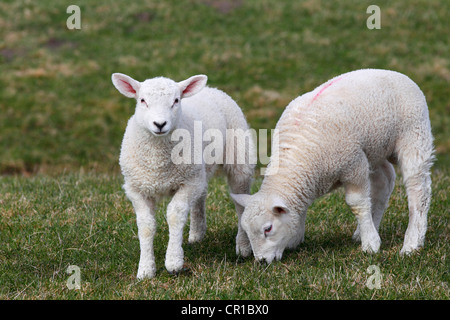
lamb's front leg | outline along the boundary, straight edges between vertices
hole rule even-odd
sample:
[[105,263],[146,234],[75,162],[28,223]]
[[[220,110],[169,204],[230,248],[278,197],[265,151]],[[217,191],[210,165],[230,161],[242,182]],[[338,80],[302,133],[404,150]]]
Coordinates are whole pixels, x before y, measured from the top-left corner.
[[182,246],[183,234],[183,229],[186,222],[189,210],[189,206],[188,199],[181,199],[184,197],[176,196],[180,194],[180,190],[168,205],[167,212],[167,220],[169,228],[169,241],[166,253],[165,266],[169,273],[176,273],[182,269],[184,261],[184,254]]
[[[249,170],[245,171],[245,165],[238,165],[234,166],[229,166],[229,169],[227,170],[228,178],[228,182],[230,186],[230,190],[232,194],[250,194],[250,191],[252,179],[252,171]],[[252,250],[250,242],[248,236],[241,226],[241,219],[244,209],[242,206],[233,199],[238,220],[238,231],[236,237],[236,254],[244,257],[248,257],[252,254]]]
[[184,263],[184,254],[182,246],[183,238],[183,230],[192,204],[196,202],[199,195],[203,194],[206,184],[203,179],[193,181],[188,184],[181,186],[172,199],[167,208],[167,220],[169,228],[169,241],[166,256],[165,265],[168,272],[173,273],[179,272],[182,268]]
[[363,251],[368,252],[374,253],[378,252],[381,242],[380,238],[372,220],[371,209],[370,197],[365,192],[361,192],[358,188],[352,189],[354,188],[347,187],[346,194],[346,201],[355,215],[358,220],[358,224],[360,229],[360,233],[362,249]]
[[[371,171],[370,176],[371,207],[372,215],[373,222],[376,230],[379,230],[379,226],[383,216],[384,211],[385,212],[388,205],[389,199],[395,185],[395,171],[392,165],[387,160],[383,164]],[[359,224],[352,238],[357,241],[360,241],[360,229]]]
[[126,194],[132,203],[136,214],[136,219],[138,230],[138,234],[140,245],[140,258],[137,276],[138,279],[151,278],[155,276],[156,272],[156,268],[153,245],[153,241],[156,231],[155,208],[155,200],[147,198],[136,192],[130,190],[126,190]]
[[365,252],[377,253],[381,244],[381,240],[374,224],[371,212],[371,189],[369,177],[369,166],[367,160],[364,155],[360,155],[359,162],[355,161],[355,167],[350,170],[345,182],[344,181],[345,193],[346,193],[345,198],[348,205],[350,206],[358,221],[358,225],[360,229],[360,233],[362,249]]

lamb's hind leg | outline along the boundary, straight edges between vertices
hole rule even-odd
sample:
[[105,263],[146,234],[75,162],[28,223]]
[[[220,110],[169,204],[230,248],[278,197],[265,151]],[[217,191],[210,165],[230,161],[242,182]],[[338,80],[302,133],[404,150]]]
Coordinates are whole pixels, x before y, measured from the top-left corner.
[[417,167],[416,172],[408,174],[407,170],[402,168],[406,190],[408,198],[409,214],[409,223],[405,234],[404,243],[400,253],[403,254],[409,254],[423,246],[427,227],[427,214],[429,209],[431,198],[431,181],[429,169],[430,164],[426,163],[423,163]]
[[[395,185],[395,171],[391,163],[385,160],[385,162],[372,171],[370,174],[371,204],[372,217],[374,225],[377,231],[379,230],[379,226],[382,219],[384,213],[388,205],[389,199]],[[359,224],[352,238],[356,241],[360,241],[360,229]]]
[[[412,131],[398,142],[397,146],[399,163],[408,198],[409,214],[409,223],[405,234],[404,243],[400,253],[403,254],[408,254],[418,249],[424,245],[425,236],[427,227],[427,214],[430,206],[431,196],[431,186],[430,169],[434,160],[432,140],[433,140],[429,126],[429,122],[423,120],[421,126],[417,125],[415,127],[423,128],[419,133]],[[412,135],[415,139],[411,139]]]
[[205,209],[206,203],[207,189],[205,189],[194,202],[190,214],[190,224],[189,237],[188,242],[191,243],[197,242],[202,240],[206,232],[207,227],[206,220],[206,216]]

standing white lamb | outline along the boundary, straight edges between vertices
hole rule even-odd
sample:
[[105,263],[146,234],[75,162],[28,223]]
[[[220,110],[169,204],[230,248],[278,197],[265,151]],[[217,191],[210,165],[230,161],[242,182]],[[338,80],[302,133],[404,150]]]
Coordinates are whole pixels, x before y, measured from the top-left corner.
[[287,107],[277,125],[279,136],[279,148],[274,150],[272,156],[278,158],[278,165],[270,164],[259,192],[253,195],[232,195],[234,200],[245,207],[240,223],[247,234],[255,256],[258,260],[263,259],[270,263],[274,259],[281,259],[284,248],[293,248],[303,241],[306,212],[313,200],[342,185],[345,189],[345,199],[358,220],[358,227],[353,238],[361,241],[363,251],[378,252],[381,242],[377,231],[395,182],[395,173],[391,163],[399,164],[408,196],[409,210],[409,221],[401,254],[409,253],[423,246],[427,225],[427,213],[429,209],[431,194],[430,168],[433,161],[433,140],[425,97],[417,85],[406,76],[392,71],[367,69],[346,73],[293,100]]
[[[227,153],[234,152],[230,158],[234,159],[237,151],[248,154],[253,151],[253,141],[248,144],[230,147],[225,138],[227,129],[236,129],[247,130],[248,126],[241,109],[228,95],[219,90],[206,87],[207,77],[203,75],[198,75],[177,83],[171,79],[160,77],[139,82],[124,74],[116,73],[112,75],[112,83],[124,96],[137,99],[135,113],[128,122],[121,149],[120,164],[125,181],[124,188],[135,209],[141,253],[137,277],[141,279],[154,276],[156,272],[153,243],[156,230],[155,207],[160,197],[173,196],[167,208],[167,220],[169,228],[169,241],[166,253],[165,266],[169,272],[177,272],[182,269],[184,261],[182,245],[183,229],[190,211],[189,243],[201,240],[206,232],[205,204],[208,180],[213,174],[220,163],[206,164],[203,157],[195,159],[194,143],[190,144],[193,150],[173,150],[179,144],[180,136],[173,140],[172,133],[188,132],[192,141],[201,139],[202,152],[205,146],[203,134],[209,129],[220,130],[222,141],[223,150],[213,150],[222,153],[225,160]],[[254,165],[247,162],[242,164],[224,163],[223,167],[227,177],[231,192],[249,193],[254,169]],[[246,235],[238,225],[237,250],[242,242],[248,245],[247,252],[251,252]],[[178,162],[180,156],[185,159],[178,152],[190,154],[187,161]],[[243,208],[236,206],[239,222]],[[194,132],[200,133],[201,137],[194,137]],[[172,160],[177,155],[177,164]]]

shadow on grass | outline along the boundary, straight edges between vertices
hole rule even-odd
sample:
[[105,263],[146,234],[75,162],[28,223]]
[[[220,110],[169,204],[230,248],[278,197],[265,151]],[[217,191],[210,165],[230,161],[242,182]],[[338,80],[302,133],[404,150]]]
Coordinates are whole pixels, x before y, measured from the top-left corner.
[[[185,243],[183,246],[185,251],[185,260],[193,264],[198,264],[200,263],[213,265],[214,262],[226,260],[236,264],[243,264],[254,260],[253,255],[249,257],[243,257],[235,253],[235,237],[237,232],[236,228],[229,226],[214,232],[208,231],[206,236],[200,243],[190,244]],[[334,251],[337,254],[343,254],[354,251],[361,244],[352,240],[351,235],[345,232],[334,232],[333,234],[323,235],[312,234],[311,237],[306,236],[305,241],[293,249],[285,249],[281,262],[294,262],[299,259],[299,256],[308,255],[329,254]]]

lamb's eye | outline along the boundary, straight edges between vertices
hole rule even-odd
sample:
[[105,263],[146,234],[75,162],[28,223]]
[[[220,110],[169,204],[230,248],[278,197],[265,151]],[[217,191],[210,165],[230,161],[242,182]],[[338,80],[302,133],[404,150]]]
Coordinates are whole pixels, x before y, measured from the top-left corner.
[[271,223],[270,225],[264,227],[264,234],[267,238],[267,235],[271,232],[272,228],[272,227]]
[[145,107],[149,108],[148,107],[148,106],[145,100],[145,99],[142,98],[140,101],[141,103],[145,105]]
[[172,109],[177,103],[178,105],[179,100],[180,99],[176,98],[173,103],[172,105]]

